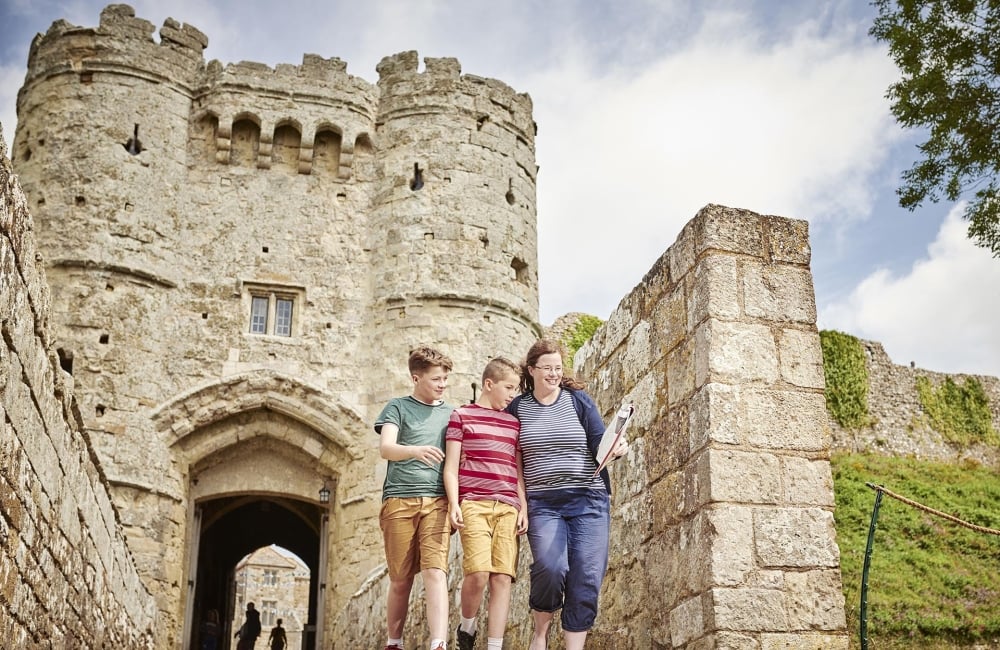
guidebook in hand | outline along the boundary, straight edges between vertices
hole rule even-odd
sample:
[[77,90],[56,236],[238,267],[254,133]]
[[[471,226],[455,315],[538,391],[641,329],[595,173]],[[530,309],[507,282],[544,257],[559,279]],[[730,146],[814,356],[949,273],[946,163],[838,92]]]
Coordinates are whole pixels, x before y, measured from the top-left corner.
[[611,454],[618,444],[625,437],[625,432],[634,412],[633,404],[624,402],[606,429],[604,433],[596,455],[598,466],[595,475],[605,468],[612,459]]

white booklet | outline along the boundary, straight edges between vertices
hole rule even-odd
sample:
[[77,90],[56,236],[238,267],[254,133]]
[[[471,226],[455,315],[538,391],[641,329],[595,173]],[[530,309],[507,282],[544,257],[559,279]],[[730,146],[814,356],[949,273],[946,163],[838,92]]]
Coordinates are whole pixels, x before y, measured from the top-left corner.
[[623,438],[634,411],[632,403],[623,403],[606,429],[604,433],[596,455],[598,466],[595,475],[605,468],[610,461],[612,452]]

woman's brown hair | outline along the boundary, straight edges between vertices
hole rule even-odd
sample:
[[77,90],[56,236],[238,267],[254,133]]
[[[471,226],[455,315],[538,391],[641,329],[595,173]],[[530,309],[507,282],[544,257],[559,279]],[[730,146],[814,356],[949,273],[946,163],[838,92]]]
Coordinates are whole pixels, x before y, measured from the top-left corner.
[[[523,394],[533,391],[534,383],[528,371],[529,367],[534,367],[540,357],[549,354],[559,354],[562,360],[563,351],[560,345],[552,340],[540,339],[533,344],[527,353],[525,362],[521,368],[521,376],[520,387]],[[576,380],[569,376],[564,375],[561,380],[560,387],[581,390],[585,388],[585,384]]]

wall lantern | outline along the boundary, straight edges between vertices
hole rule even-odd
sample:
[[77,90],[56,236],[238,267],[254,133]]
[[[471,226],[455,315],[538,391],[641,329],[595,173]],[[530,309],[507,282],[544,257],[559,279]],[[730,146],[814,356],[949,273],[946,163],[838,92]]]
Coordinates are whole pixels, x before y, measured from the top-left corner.
[[326,480],[323,484],[319,491],[319,502],[322,504],[329,504],[331,491]]

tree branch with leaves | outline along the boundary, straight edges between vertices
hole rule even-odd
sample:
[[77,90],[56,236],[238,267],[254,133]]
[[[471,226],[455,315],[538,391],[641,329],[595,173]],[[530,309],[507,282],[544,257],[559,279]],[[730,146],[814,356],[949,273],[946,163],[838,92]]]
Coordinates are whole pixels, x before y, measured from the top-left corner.
[[888,45],[890,55],[902,74],[902,79],[888,87],[892,113],[903,127],[928,129],[928,139],[917,147],[924,157],[902,174],[902,185],[897,191],[901,206],[912,211],[926,201],[937,202],[942,198],[967,201],[963,216],[969,221],[969,237],[979,246],[989,249],[995,257],[1000,257],[1000,0],[873,0],[878,13],[869,34]]

